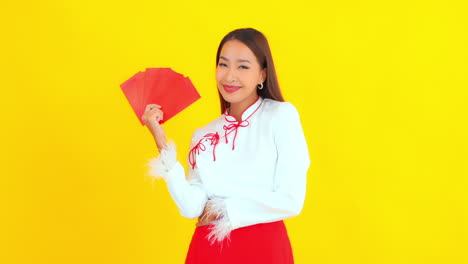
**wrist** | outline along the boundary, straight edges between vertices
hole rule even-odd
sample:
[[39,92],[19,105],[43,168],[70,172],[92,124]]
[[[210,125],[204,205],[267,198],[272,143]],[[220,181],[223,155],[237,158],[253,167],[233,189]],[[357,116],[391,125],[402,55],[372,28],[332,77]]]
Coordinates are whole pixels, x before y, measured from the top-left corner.
[[153,123],[151,123],[147,125],[151,133],[154,134],[157,132],[160,132],[158,131],[163,130],[162,125],[157,122]]

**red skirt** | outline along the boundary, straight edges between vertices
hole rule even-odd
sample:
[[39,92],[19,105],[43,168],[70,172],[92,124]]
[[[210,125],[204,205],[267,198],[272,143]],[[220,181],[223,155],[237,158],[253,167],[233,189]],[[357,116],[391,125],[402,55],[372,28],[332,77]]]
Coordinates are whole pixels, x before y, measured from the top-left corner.
[[252,263],[259,264],[263,263],[274,264],[290,264],[294,263],[291,245],[287,231],[283,221],[276,221],[278,222],[265,223],[234,229],[230,235],[230,239],[226,238],[222,243],[215,242],[212,246],[206,237],[210,232],[211,225],[202,226],[196,228],[191,241],[185,263],[190,264],[228,264],[232,263],[239,264],[247,264]]

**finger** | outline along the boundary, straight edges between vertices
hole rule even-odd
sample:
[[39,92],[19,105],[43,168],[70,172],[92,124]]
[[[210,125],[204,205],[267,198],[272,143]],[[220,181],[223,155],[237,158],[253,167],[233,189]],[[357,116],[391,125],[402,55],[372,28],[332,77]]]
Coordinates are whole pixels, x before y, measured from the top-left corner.
[[154,108],[150,108],[149,111],[157,112],[162,110],[159,109],[161,108],[156,107],[152,107]]
[[153,109],[149,109],[145,110],[145,114],[154,115],[161,115],[162,113],[162,111],[158,108],[151,108]]
[[162,107],[162,106],[155,104],[149,104],[145,107],[145,111],[148,110],[154,109],[155,108],[157,109]]
[[164,115],[164,114],[165,113],[160,110],[158,108],[157,111],[150,110],[152,111],[151,114],[157,116],[159,116],[162,120]]

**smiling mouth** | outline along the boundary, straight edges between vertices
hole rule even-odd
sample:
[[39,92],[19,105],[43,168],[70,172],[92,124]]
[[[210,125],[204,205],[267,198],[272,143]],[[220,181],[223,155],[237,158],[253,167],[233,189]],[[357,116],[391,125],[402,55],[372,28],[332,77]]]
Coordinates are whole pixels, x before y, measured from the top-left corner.
[[240,89],[242,87],[240,86],[224,85],[223,86],[224,90],[229,93],[235,92],[236,91]]

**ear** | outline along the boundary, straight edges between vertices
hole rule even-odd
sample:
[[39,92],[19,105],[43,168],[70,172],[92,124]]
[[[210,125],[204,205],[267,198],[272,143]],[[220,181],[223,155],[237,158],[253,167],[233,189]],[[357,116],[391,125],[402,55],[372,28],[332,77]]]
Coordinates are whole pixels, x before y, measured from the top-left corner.
[[261,83],[265,82],[267,76],[266,72],[266,68],[265,68],[261,70],[260,74],[259,83]]

